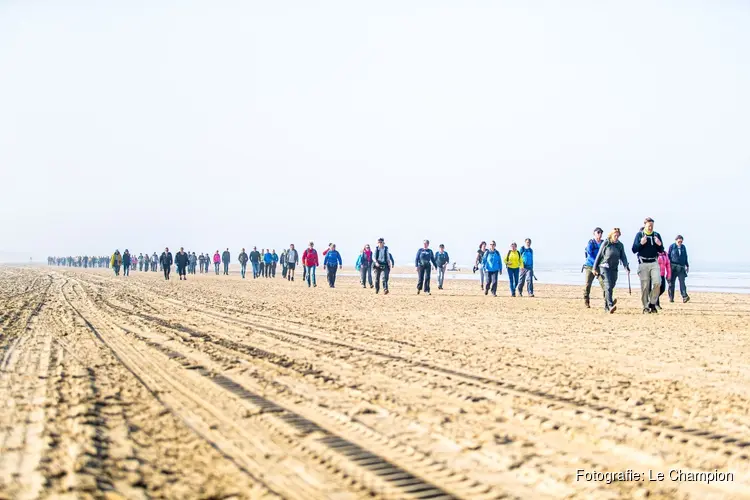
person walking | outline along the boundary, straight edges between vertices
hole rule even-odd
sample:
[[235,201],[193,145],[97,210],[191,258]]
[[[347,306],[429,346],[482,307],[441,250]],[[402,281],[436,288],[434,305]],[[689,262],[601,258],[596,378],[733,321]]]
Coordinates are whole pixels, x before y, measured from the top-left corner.
[[296,266],[299,262],[299,256],[298,252],[295,248],[294,244],[290,244],[290,247],[287,252],[287,277],[288,281],[294,281],[295,270]]
[[497,291],[498,275],[502,273],[502,258],[500,254],[497,250],[495,241],[494,240],[489,243],[489,249],[484,252],[482,263],[486,273],[484,294],[487,295],[491,290],[493,298],[497,296]]
[[619,228],[614,228],[608,235],[606,240],[601,245],[598,253],[592,265],[592,271],[595,276],[601,276],[604,284],[604,308],[606,312],[613,313],[616,311],[616,299],[613,298],[613,293],[617,282],[619,263],[622,263],[628,274],[630,274],[630,270],[624,246],[619,240],[621,233]]
[[445,250],[444,244],[439,244],[439,251],[435,255],[435,260],[438,272],[438,289],[442,290],[443,288],[445,273],[447,266],[450,262],[449,254]]
[[154,252],[151,257],[151,271],[156,273],[159,262],[159,257],[156,252]]
[[199,273],[203,275],[205,263],[205,257],[203,253],[201,253],[198,258],[199,268]]
[[257,247],[253,247],[253,250],[250,252],[249,257],[253,272],[253,279],[258,279],[260,272],[260,266],[261,254],[257,251]]
[[[138,255],[138,267],[139,271],[143,271],[144,261],[144,257],[142,253]],[[84,266],[85,268],[85,263]]]
[[171,267],[173,263],[173,258],[171,253],[167,247],[161,255],[159,262],[162,268],[166,280],[169,280],[170,278]]
[[644,228],[636,234],[632,247],[632,252],[637,255],[639,264],[638,273],[641,285],[641,296],[644,314],[657,313],[656,305],[659,295],[660,283],[661,279],[658,261],[658,254],[664,250],[663,244],[660,234],[654,231],[654,221],[651,217],[647,217],[644,221]]
[[219,275],[220,271],[221,256],[218,250],[217,249],[213,257],[213,261],[216,275]]
[[271,254],[272,258],[271,271],[271,278],[275,278],[277,266],[279,261],[279,257],[275,251],[275,249],[273,249]]
[[259,275],[260,277],[264,277],[265,273],[265,259],[266,249],[261,249],[260,253],[259,266]]
[[686,303],[690,300],[685,281],[689,271],[689,264],[687,251],[684,242],[683,235],[678,235],[674,243],[670,245],[668,255],[671,265],[668,294],[670,302],[674,302],[675,285],[675,281],[679,279],[680,292],[684,303]]
[[415,259],[415,267],[418,274],[417,294],[420,294],[424,287],[425,295],[430,295],[430,280],[431,270],[433,266],[437,269],[434,253],[429,247],[429,240],[424,240],[423,247],[418,250]]
[[512,297],[516,297],[516,288],[519,282],[519,274],[522,262],[521,255],[517,248],[517,244],[513,242],[507,254],[506,253],[505,264],[509,279],[509,285]]
[[198,261],[197,257],[195,252],[192,252],[189,256],[189,265],[190,273],[194,275],[196,274],[196,268]]
[[282,267],[282,278],[285,279],[287,278],[287,250],[283,250],[280,255],[280,263]]
[[224,271],[223,274],[228,276],[229,274],[229,267],[231,259],[230,253],[228,248],[222,253],[222,257],[223,267]]
[[205,273],[208,275],[211,262],[211,258],[209,252],[207,252],[203,255],[205,255]]
[[590,294],[592,284],[595,278],[597,278],[604,294],[604,282],[601,273],[598,276],[593,273],[593,264],[599,252],[602,242],[603,231],[600,227],[596,227],[593,232],[593,238],[589,240],[585,249],[585,262],[581,271],[585,273],[584,301],[586,308],[590,308]]
[[527,289],[529,297],[534,297],[534,270],[533,251],[531,247],[531,239],[527,238],[525,241],[525,246],[520,249],[522,269],[521,268],[518,285],[518,290],[519,296],[523,296],[523,288],[526,281],[528,278]]
[[186,280],[186,269],[189,263],[189,257],[182,246],[175,256],[175,262],[180,281],[181,280]]
[[110,264],[114,271],[116,276],[119,276],[120,272],[120,268],[122,264],[122,256],[119,251],[120,250],[115,250],[111,258]]
[[131,254],[129,253],[128,249],[126,249],[123,254],[122,258],[123,272],[123,276],[129,276],[130,268],[132,264]]
[[263,257],[264,269],[264,278],[271,278],[271,269],[273,262],[273,257],[269,249],[266,249],[265,253]]
[[371,289],[373,286],[372,270],[373,264],[373,254],[369,244],[365,244],[363,250],[358,258],[358,263],[362,287],[366,289],[368,282]]
[[656,302],[656,308],[661,311],[660,299],[662,295],[666,292],[667,288],[667,282],[671,280],[671,267],[668,255],[666,252],[663,251],[658,254],[657,259],[658,264],[659,264],[661,280],[660,281],[660,288],[659,295]]
[[245,251],[245,248],[242,248],[241,252],[238,257],[238,260],[241,266],[241,279],[245,279],[247,263],[249,259],[248,255]]
[[303,252],[302,259],[302,263],[306,270],[305,279],[309,288],[312,282],[312,287],[316,287],[316,278],[315,271],[319,264],[318,254],[313,242],[310,242],[308,248]]
[[389,294],[389,278],[390,270],[396,265],[393,258],[384,242],[384,238],[379,238],[378,243],[373,254],[372,260],[375,273],[375,293],[379,295],[382,275],[382,287],[385,295]]
[[338,268],[342,266],[342,260],[340,254],[336,249],[336,244],[331,244],[324,259],[324,270],[326,271],[328,283],[330,288],[335,288],[336,275]]
[[482,241],[479,246],[476,257],[474,267],[475,272],[478,270],[480,274],[480,286],[483,291],[485,286],[486,273],[483,262],[484,256],[487,250],[487,245],[485,241]]

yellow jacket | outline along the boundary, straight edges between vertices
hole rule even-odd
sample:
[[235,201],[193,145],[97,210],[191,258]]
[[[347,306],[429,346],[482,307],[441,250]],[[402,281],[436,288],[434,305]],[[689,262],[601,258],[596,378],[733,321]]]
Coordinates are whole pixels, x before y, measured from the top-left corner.
[[510,250],[506,256],[505,260],[506,268],[513,269],[519,269],[522,265],[521,256],[518,250],[514,251]]
[[113,254],[111,258],[110,265],[112,266],[117,265],[121,265],[122,263],[122,255],[120,254]]

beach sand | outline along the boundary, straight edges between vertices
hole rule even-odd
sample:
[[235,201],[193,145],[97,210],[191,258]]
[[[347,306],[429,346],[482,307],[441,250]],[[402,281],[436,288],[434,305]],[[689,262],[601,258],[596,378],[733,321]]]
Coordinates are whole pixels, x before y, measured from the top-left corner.
[[[140,273],[116,279],[111,271],[0,267],[0,402],[0,498],[33,498],[40,495],[189,498],[443,498],[631,498],[747,498],[750,488],[750,295],[692,293],[690,303],[669,303],[665,294],[659,315],[642,315],[637,276],[633,275],[633,296],[617,289],[618,309],[612,316],[603,312],[600,289],[594,288],[591,310],[583,308],[582,287],[535,285],[536,298],[510,296],[506,282],[500,284],[497,298],[483,296],[477,281],[451,280],[439,291],[433,274],[432,296],[416,295],[415,280],[394,279],[388,297],[360,287],[356,278],[343,276],[331,290],[320,267],[317,288],[307,288],[298,269],[296,281],[240,278],[235,268],[231,276],[191,275],[186,282],[164,280],[161,273]],[[669,471],[714,471],[733,472],[733,480],[673,481]],[[578,472],[634,472],[641,480],[607,482],[581,479]],[[648,473],[665,473],[664,481],[648,481]]]

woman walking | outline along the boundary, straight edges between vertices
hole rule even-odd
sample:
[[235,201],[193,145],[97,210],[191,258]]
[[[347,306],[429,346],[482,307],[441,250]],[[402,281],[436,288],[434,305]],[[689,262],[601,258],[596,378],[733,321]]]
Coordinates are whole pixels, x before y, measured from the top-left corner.
[[221,256],[218,250],[217,250],[214,255],[213,257],[213,261],[215,269],[215,274],[219,276],[220,270]]
[[616,311],[616,301],[613,297],[613,293],[617,280],[619,263],[622,263],[628,274],[630,274],[630,270],[623,244],[619,240],[621,233],[619,228],[614,228],[609,234],[606,239],[602,244],[593,265],[593,272],[595,276],[601,275],[604,283],[605,303],[604,307],[606,312],[613,313]]
[[484,290],[485,288],[485,280],[487,275],[484,264],[484,256],[486,252],[486,248],[487,244],[483,240],[480,244],[475,261],[474,268],[475,270],[479,270],[480,276],[481,289]]
[[659,263],[661,280],[661,286],[658,298],[656,304],[656,308],[660,310],[662,309],[660,305],[660,297],[665,293],[666,287],[667,282],[670,282],[672,276],[671,263],[668,256],[666,252],[663,251],[658,254],[657,261]]

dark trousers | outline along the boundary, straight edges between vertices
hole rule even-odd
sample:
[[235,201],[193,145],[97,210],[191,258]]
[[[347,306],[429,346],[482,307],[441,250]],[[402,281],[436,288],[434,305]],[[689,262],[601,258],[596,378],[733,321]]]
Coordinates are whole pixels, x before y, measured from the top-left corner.
[[171,268],[171,266],[163,266],[163,268],[165,279],[169,280],[170,276]]
[[283,265],[282,268],[282,278],[286,278],[287,276],[287,269],[288,271],[287,265]]
[[330,287],[334,287],[336,278],[337,268],[339,266],[330,266],[330,265],[326,267],[327,271],[327,275],[328,283]]
[[685,267],[677,264],[671,264],[671,277],[669,281],[668,293],[670,301],[674,300],[675,286],[675,282],[679,279],[680,292],[683,299],[688,296],[687,291],[685,280],[687,276]]
[[113,266],[114,270],[116,276],[119,276],[120,268],[120,266],[116,264]]
[[264,277],[269,278],[271,275],[271,264],[265,264],[264,269]]
[[661,276],[661,285],[659,294],[659,298],[657,300],[656,305],[660,306],[660,297],[665,293],[666,285],[667,285],[665,276]]
[[496,295],[499,271],[486,271],[485,287],[485,292],[491,291],[493,295]]
[[364,288],[367,284],[367,280],[369,279],[369,284],[371,288],[373,286],[372,269],[371,265],[361,265],[360,269],[361,279],[361,283]]
[[388,283],[390,271],[390,268],[386,266],[379,266],[374,268],[375,270],[375,289],[378,293],[380,289],[381,277],[382,274],[382,280],[383,290],[388,290]]
[[271,266],[271,277],[275,278],[277,265],[277,262],[273,262]]
[[613,293],[618,277],[618,272],[617,268],[612,269],[608,267],[600,267],[600,274],[604,288],[604,294],[605,302],[604,306],[605,310],[609,310],[613,305]]
[[423,288],[425,293],[430,293],[430,286],[431,266],[420,266],[418,269],[418,279],[417,290],[422,290]]
[[219,275],[220,269],[220,264],[219,262],[215,262],[214,264],[215,268],[215,274],[218,275]]
[[187,267],[178,265],[177,267],[178,275],[181,277],[186,276],[186,268]]

